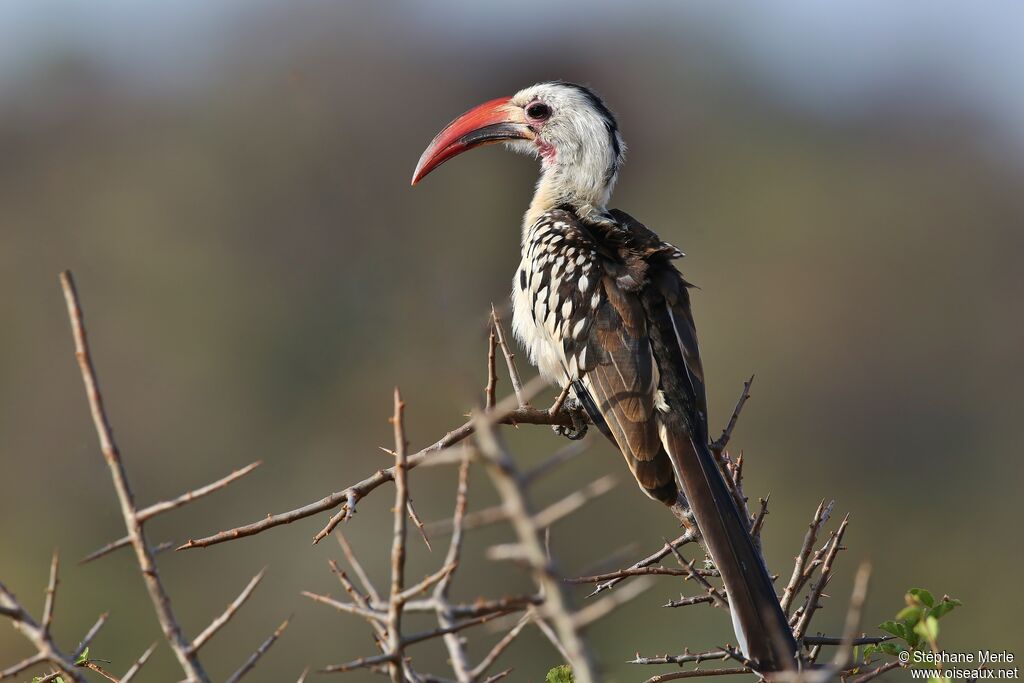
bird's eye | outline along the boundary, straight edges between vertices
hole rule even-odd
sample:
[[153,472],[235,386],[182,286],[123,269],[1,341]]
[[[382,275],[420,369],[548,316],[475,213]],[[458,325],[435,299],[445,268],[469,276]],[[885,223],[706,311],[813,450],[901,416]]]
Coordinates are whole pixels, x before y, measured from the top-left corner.
[[550,117],[552,112],[550,107],[546,104],[542,102],[533,102],[527,106],[525,111],[528,118],[535,121],[542,121],[546,120]]

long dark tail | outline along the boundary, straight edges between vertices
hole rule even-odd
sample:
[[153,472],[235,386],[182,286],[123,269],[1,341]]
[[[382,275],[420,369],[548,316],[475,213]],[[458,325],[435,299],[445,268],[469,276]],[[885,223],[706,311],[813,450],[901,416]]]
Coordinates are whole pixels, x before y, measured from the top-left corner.
[[755,546],[713,455],[706,443],[696,443],[680,431],[667,427],[662,429],[662,439],[673,461],[677,474],[705,543],[722,577],[727,594],[735,633],[744,654],[756,663],[760,672],[785,670],[794,667],[797,646],[767,570]]

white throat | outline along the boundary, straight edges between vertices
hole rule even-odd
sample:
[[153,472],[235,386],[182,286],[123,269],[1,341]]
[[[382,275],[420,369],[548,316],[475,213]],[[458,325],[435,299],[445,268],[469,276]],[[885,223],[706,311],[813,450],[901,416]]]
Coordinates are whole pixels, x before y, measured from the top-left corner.
[[612,161],[606,153],[594,156],[575,154],[570,164],[558,158],[551,161],[545,158],[542,164],[542,172],[524,222],[524,229],[529,229],[543,213],[562,205],[571,205],[581,218],[597,217],[605,212],[618,173],[610,172]]

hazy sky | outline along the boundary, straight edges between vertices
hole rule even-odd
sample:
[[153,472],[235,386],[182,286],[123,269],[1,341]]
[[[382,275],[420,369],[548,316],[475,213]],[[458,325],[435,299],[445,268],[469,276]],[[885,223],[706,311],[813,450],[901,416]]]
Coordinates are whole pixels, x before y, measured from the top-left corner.
[[[796,104],[830,115],[853,115],[883,98],[890,99],[907,87],[934,100],[984,117],[996,133],[1008,133],[1024,147],[1024,3],[1014,0],[988,0],[980,4],[937,0],[858,0],[854,1],[778,0],[768,3],[724,3],[705,0],[676,3],[655,1],[594,3],[581,0],[553,3],[549,0],[521,0],[513,13],[502,3],[435,0],[392,4],[395,19],[440,36],[450,43],[554,41],[563,30],[586,30],[587,26],[651,26],[663,31],[698,32],[722,46],[768,86]],[[142,2],[130,0],[6,0],[0,4],[0,86],[11,83],[36,61],[62,51],[86,54],[104,66],[154,85],[189,78],[206,68],[242,15],[272,4],[267,0],[179,0],[168,2]]]

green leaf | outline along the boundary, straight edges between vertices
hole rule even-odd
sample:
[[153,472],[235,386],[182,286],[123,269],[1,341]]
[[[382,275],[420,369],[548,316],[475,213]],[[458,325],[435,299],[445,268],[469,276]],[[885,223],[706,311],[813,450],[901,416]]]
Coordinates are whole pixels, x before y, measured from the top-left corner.
[[920,646],[921,640],[920,635],[911,627],[906,627],[906,633],[904,638],[911,648],[916,649]]
[[922,608],[917,606],[907,606],[898,613],[895,618],[899,620],[907,622],[912,626],[918,622],[922,615]]
[[89,661],[89,647],[86,647],[75,661],[74,664],[82,664]]
[[915,634],[916,633],[930,642],[934,642],[938,639],[939,627],[937,619],[933,616],[928,616],[914,627]]
[[878,628],[883,631],[895,636],[906,639],[906,628],[904,624],[890,620],[879,624]]
[[914,596],[915,599],[930,608],[934,605],[934,597],[928,590],[919,588],[913,588],[908,591],[908,595]]
[[871,656],[880,649],[878,645],[874,644],[871,644],[864,647],[863,652],[863,660],[859,660],[855,657],[855,661],[862,661],[866,662],[869,661]]
[[887,642],[880,643],[878,647],[886,654],[893,656],[898,656],[901,651],[904,649],[896,643],[887,641]]
[[571,667],[567,665],[560,665],[549,670],[545,679],[546,683],[573,683],[574,679]]
[[930,610],[929,615],[937,619],[938,619],[954,609],[956,605],[951,601],[942,601]]

